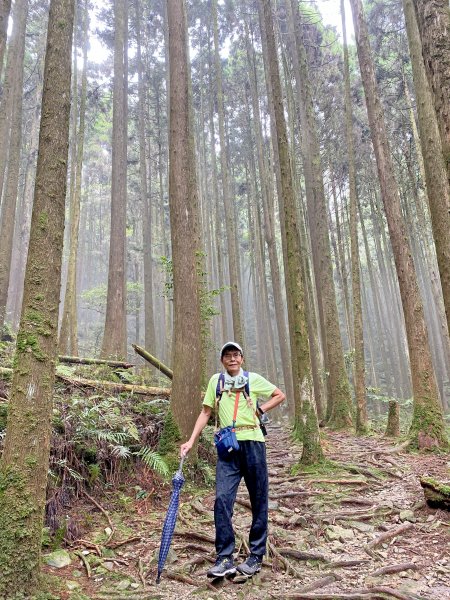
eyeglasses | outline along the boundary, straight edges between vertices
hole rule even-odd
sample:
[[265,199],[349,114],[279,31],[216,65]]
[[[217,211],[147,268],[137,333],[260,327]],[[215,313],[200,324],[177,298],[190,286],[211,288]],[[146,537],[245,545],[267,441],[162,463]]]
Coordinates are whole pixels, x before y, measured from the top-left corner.
[[236,359],[243,355],[239,352],[234,352],[232,353],[225,353],[222,358],[227,360]]

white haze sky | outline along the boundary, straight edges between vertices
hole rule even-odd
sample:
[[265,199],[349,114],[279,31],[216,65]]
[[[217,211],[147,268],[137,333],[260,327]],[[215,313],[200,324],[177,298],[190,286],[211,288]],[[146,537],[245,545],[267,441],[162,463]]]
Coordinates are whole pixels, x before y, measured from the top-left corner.
[[[323,24],[334,26],[339,37],[342,38],[342,27],[340,9],[340,0],[315,0],[323,19]],[[99,25],[95,17],[96,10],[91,13],[91,31],[89,57],[89,61],[100,63],[106,59],[107,54],[107,50],[94,33],[95,28]],[[351,9],[348,0],[345,0],[346,23],[347,35],[347,40],[350,44],[354,37],[354,32],[352,20]],[[94,5],[98,8],[110,5],[109,0],[95,0]]]

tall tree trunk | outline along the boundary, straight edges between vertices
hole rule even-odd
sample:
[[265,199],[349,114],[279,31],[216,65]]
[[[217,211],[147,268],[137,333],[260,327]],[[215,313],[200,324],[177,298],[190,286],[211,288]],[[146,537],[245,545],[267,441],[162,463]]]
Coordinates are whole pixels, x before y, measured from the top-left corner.
[[364,434],[367,430],[367,406],[365,392],[365,370],[363,324],[361,292],[360,263],[358,234],[357,195],[355,159],[353,135],[350,79],[348,48],[347,43],[344,0],[341,0],[341,10],[343,37],[344,67],[344,93],[346,128],[346,137],[348,152],[349,187],[350,209],[350,232],[353,312],[353,332],[355,349],[354,364],[356,411],[356,434]]
[[53,388],[57,350],[58,303],[60,291],[69,129],[71,60],[74,0],[52,0],[50,5],[38,160],[31,232],[25,283],[23,308],[17,344],[4,450],[0,465],[0,599],[5,600],[18,597],[29,598],[35,595],[38,584],[50,446]]
[[314,400],[308,339],[304,302],[304,287],[302,279],[301,259],[297,226],[297,214],[289,149],[285,120],[271,5],[269,0],[259,0],[258,4],[264,27],[262,35],[266,34],[267,61],[271,87],[277,137],[272,142],[277,145],[280,163],[281,179],[280,215],[286,236],[285,271],[288,302],[288,315],[291,332],[291,352],[293,368],[294,394],[296,405],[295,426],[303,444],[301,461],[307,465],[322,459],[322,453],[316,409]]
[[199,269],[199,214],[195,152],[190,106],[188,42],[184,0],[173,0],[167,3],[169,39],[170,73],[170,119],[169,142],[169,190],[174,292],[173,379],[171,404],[174,417],[183,439],[187,439],[191,432],[200,408],[201,377],[202,369]]
[[144,294],[145,338],[145,347],[154,353],[155,349],[155,335],[153,301],[152,239],[152,216],[148,189],[147,160],[145,115],[146,107],[146,93],[144,79],[144,66],[142,61],[141,32],[141,5],[140,0],[135,0],[137,49],[138,91],[138,119],[139,153],[140,196],[143,219],[142,227],[143,237]]
[[361,0],[351,0],[358,55],[365,94],[369,123],[377,164],[379,178],[396,267],[405,321],[412,376],[414,411],[410,434],[415,443],[444,445],[446,443],[443,416],[429,345],[423,307],[405,226],[402,216],[398,186],[394,173],[382,108],[377,87],[367,27],[364,19]]
[[3,63],[4,55],[6,46],[9,15],[11,6],[11,0],[0,0],[0,78],[1,78]]
[[285,389],[288,398],[293,398],[292,369],[289,353],[289,342],[285,319],[284,302],[282,296],[282,287],[280,270],[276,248],[275,237],[273,187],[268,175],[270,171],[263,147],[263,137],[258,97],[258,91],[254,50],[250,42],[248,26],[245,21],[246,31],[246,42],[247,58],[249,66],[249,79],[253,117],[253,124],[255,135],[263,208],[264,236],[268,254],[273,292],[275,313]]
[[323,345],[325,350],[325,366],[328,372],[328,415],[330,424],[336,428],[343,428],[352,425],[350,388],[345,366],[336,302],[328,230],[328,220],[323,182],[319,142],[317,134],[310,80],[308,71],[306,51],[302,37],[302,29],[298,7],[293,0],[286,0],[288,35],[295,75],[302,133],[301,139],[308,212],[311,234],[313,260],[318,301],[321,308],[322,320]]
[[82,176],[84,145],[87,90],[87,65],[89,17],[88,10],[88,0],[85,0],[83,19],[83,67],[80,98],[79,123],[77,131],[76,152],[76,161],[75,178],[70,208],[70,237],[67,281],[64,301],[63,320],[60,335],[60,352],[67,351],[73,356],[78,356],[77,296],[77,273],[80,219]]
[[[422,58],[422,47],[413,4],[413,0],[403,0],[403,4],[409,45],[417,104],[418,119],[422,153],[424,160],[425,177],[434,239],[443,295],[448,328],[450,332],[450,185],[445,163],[443,159],[441,140],[432,98],[428,85],[425,69]],[[448,73],[450,79],[450,43],[449,41]],[[450,101],[450,97],[447,97],[447,106]],[[447,34],[450,36],[450,26]],[[450,136],[449,138],[449,152],[450,150]],[[447,15],[449,9],[447,4]]]
[[218,116],[219,132],[223,202],[225,214],[225,225],[229,265],[230,288],[233,326],[233,338],[245,347],[242,306],[241,306],[238,261],[238,248],[236,242],[236,226],[229,182],[229,168],[227,156],[227,148],[225,132],[225,121],[223,95],[222,72],[220,61],[217,16],[217,0],[212,0],[211,4],[214,32],[214,49]]
[[127,7],[127,0],[115,0],[114,7],[115,24],[114,63],[113,118],[111,207],[110,243],[108,275],[108,286],[104,333],[101,354],[103,358],[112,358],[125,359],[127,352],[126,306],[126,216],[127,194],[127,51],[126,43],[128,22]]
[[25,31],[28,8],[28,0],[23,0],[19,5],[19,9],[16,14],[17,39],[15,63],[16,69],[13,86],[11,113],[11,131],[9,139],[8,166],[1,209],[0,242],[0,332],[4,324],[10,279],[14,229],[18,191],[20,159],[22,140],[22,112],[23,82],[25,43]]
[[448,0],[413,0],[422,42],[422,51],[425,67],[433,97],[441,138],[444,160],[446,167],[448,180],[450,185],[450,55],[450,13]]

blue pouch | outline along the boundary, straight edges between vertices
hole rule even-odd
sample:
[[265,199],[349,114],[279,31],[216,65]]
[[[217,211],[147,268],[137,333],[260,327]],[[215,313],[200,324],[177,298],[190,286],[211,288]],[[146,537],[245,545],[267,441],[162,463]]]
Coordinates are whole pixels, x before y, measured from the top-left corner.
[[214,435],[214,443],[217,449],[218,455],[221,459],[225,459],[229,457],[232,452],[239,450],[239,443],[236,436],[236,432],[234,426],[228,426],[217,431]]

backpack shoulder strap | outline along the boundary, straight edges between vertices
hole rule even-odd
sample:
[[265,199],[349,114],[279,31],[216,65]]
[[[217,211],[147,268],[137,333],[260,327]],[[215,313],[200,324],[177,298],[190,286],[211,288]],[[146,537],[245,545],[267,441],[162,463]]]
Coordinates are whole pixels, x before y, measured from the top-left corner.
[[249,372],[247,371],[243,371],[244,376],[247,378],[247,383],[245,384],[244,391],[244,396],[246,397],[250,396],[249,376]]
[[220,372],[216,388],[216,399],[220,400],[222,396],[224,387],[225,380],[225,376],[223,372]]

